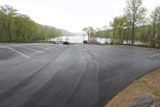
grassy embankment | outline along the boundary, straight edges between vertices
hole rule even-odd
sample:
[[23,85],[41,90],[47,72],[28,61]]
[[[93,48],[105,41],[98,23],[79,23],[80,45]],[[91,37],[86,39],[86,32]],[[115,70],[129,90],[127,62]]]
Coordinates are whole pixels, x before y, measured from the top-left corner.
[[139,96],[141,96],[147,93],[150,93],[154,95],[156,102],[157,107],[160,107],[160,68],[156,70],[148,74],[147,74],[139,79],[137,80],[136,80],[124,90],[121,92],[110,101],[106,106],[107,107],[128,107],[129,103],[135,98]]

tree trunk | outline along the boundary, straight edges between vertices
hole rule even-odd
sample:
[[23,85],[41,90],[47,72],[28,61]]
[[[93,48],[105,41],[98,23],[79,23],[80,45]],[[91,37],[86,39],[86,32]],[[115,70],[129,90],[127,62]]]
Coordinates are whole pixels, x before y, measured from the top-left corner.
[[152,45],[152,47],[155,47],[155,39],[154,41],[156,34],[156,22],[154,20],[153,27],[153,38],[151,38],[152,40],[151,39]]
[[32,32],[28,33],[28,42],[30,40],[30,36],[33,34],[30,33]]
[[20,30],[19,28],[16,32],[16,38],[17,40],[15,41],[19,41],[20,34]]
[[10,43],[12,41],[11,28],[11,26],[9,22],[8,27],[9,39]]
[[90,40],[90,33],[88,33],[88,43]]
[[121,44],[121,29],[119,29],[119,44]]
[[23,43],[25,41],[24,32],[23,34]]
[[153,29],[153,35],[154,33],[153,37],[155,38],[156,33],[155,28],[156,28],[155,25],[156,27],[155,22],[154,20]]
[[133,22],[132,27],[132,40],[131,44],[134,45],[134,41],[135,31],[135,26]]
[[129,44],[129,32],[130,28],[128,28],[127,37],[127,44]]
[[113,30],[113,41],[112,41],[114,45],[115,39],[115,30]]

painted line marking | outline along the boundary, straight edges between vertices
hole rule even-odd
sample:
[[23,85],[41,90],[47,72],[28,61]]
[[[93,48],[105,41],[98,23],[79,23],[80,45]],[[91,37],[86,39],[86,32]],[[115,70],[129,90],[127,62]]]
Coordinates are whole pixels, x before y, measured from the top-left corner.
[[9,47],[5,47],[23,56],[28,59],[31,58],[22,53],[15,50],[15,49]]
[[149,56],[150,58],[158,56],[160,56],[160,54],[157,54]]
[[24,47],[27,46],[31,46],[29,45],[14,45],[9,47],[19,47],[27,49],[33,51],[40,53],[44,53],[43,52],[32,48]]
[[42,52],[32,48],[22,47],[23,48],[34,51],[40,53],[44,53]]

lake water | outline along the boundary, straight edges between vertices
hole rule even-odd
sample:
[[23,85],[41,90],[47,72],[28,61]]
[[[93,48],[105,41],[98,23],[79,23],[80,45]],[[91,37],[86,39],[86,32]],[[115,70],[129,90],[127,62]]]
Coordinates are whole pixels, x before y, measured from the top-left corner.
[[[52,41],[57,41],[58,38],[58,41],[63,41],[61,42],[68,41],[71,43],[83,43],[83,40],[88,40],[88,36],[83,36],[85,37],[81,36],[64,36],[60,37],[52,39]],[[97,42],[104,44],[107,40],[107,43],[110,43],[111,39],[109,37],[108,39],[102,38],[96,38]],[[143,43],[139,41],[136,41],[135,44],[138,45],[143,45]],[[123,44],[126,44],[127,43],[125,40]]]
[[[63,37],[59,37],[52,40],[57,41],[58,38],[58,41],[68,41],[72,43],[83,43],[83,40],[88,40],[88,36],[61,36]],[[106,42],[104,41],[110,42],[110,39],[106,39],[105,41],[105,38],[96,38],[97,41],[103,44],[104,43]]]

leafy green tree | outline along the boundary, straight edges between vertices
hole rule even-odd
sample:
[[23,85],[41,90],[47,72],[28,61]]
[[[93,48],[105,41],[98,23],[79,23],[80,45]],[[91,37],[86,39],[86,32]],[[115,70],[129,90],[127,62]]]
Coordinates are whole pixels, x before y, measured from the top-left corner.
[[7,17],[1,10],[0,12],[0,39],[1,41],[5,41],[7,38],[6,36],[7,32],[7,28],[6,30],[7,26]]
[[93,27],[85,27],[87,28],[83,28],[83,32],[84,30],[88,35],[88,42],[90,42],[91,37],[91,33],[95,31],[94,30]]
[[142,44],[148,46],[150,39],[152,31],[151,26],[147,25],[146,26],[142,26],[137,29],[140,29],[140,33],[138,41],[139,39],[140,41],[144,43]]
[[110,22],[110,25],[112,28],[113,33],[112,38],[112,43],[118,42],[117,41],[116,35],[117,29],[117,20],[118,20],[116,16],[113,20],[113,22]]
[[115,17],[113,21],[112,23],[111,21],[111,26],[113,30],[114,33],[112,34],[114,34],[112,39],[114,43],[115,42],[119,44],[123,44],[124,38],[124,34],[123,36],[124,30],[127,26],[128,22],[126,16],[121,16],[119,17]]
[[11,42],[36,42],[48,40],[55,37],[60,36],[62,35],[61,31],[57,29],[54,27],[46,26],[38,24],[32,20],[26,15],[22,15],[24,14],[17,13],[17,10],[10,6],[6,5],[4,6],[0,6],[0,41]]
[[8,5],[4,5],[6,6],[1,6],[0,8],[1,12],[2,12],[7,15],[6,19],[7,17],[7,27],[6,28],[8,33],[9,39],[9,41],[12,41],[12,32],[10,31],[12,31],[13,17],[13,16],[17,14],[16,12],[18,11],[12,7]]
[[151,45],[155,47],[156,43],[156,42],[160,42],[159,40],[158,40],[160,35],[159,31],[160,25],[160,6],[158,7],[154,8],[156,9],[151,13],[151,20],[153,28],[152,27],[153,32],[152,41],[151,40]]
[[146,13],[146,8],[142,7],[142,0],[127,0],[127,6],[125,10],[125,13],[128,19],[129,20],[130,20],[132,27],[132,42],[130,43],[134,44],[135,34],[135,28],[138,24],[139,25],[144,21]]

